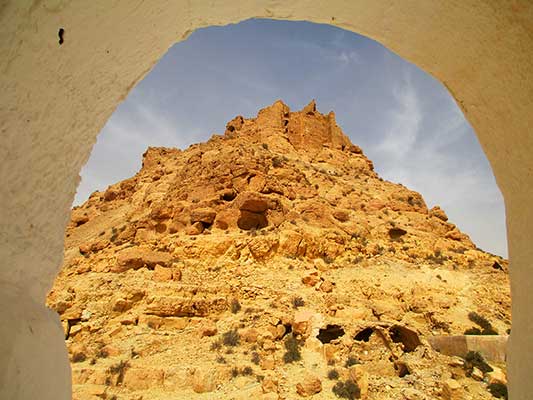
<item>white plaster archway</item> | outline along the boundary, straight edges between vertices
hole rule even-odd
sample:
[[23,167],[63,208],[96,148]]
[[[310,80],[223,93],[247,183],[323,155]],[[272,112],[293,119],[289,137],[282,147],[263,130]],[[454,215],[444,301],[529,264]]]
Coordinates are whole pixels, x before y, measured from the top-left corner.
[[[533,157],[533,3],[527,0],[517,0],[505,2],[478,0],[435,2],[424,0],[349,0],[311,1],[248,0],[242,1],[214,0],[209,1],[163,0],[140,1],[10,0],[0,3],[0,158],[0,180],[2,191],[0,198],[0,336],[0,397],[14,399],[70,399],[70,371],[58,318],[44,307],[44,300],[61,263],[64,230],[82,166],[88,158],[96,136],[118,104],[155,64],[170,46],[200,27],[233,23],[254,17],[300,20],[332,24],[373,38],[434,76],[447,86],[471,123],[490,162],[506,203],[513,302],[513,324],[509,353],[510,391],[512,399],[527,399],[533,388],[530,377],[533,367],[533,280],[531,234],[533,227]],[[64,28],[63,43],[59,45],[58,30]]]

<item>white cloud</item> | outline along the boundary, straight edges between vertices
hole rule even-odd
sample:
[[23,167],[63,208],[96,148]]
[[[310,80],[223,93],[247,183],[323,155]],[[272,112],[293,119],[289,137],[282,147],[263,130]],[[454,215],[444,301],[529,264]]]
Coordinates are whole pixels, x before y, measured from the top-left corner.
[[403,84],[394,88],[392,94],[398,105],[396,109],[391,110],[390,124],[381,143],[377,150],[385,152],[396,159],[400,159],[411,151],[417,140],[419,133],[420,124],[422,120],[422,116],[419,99],[413,86],[410,78],[407,74]]
[[[392,96],[396,101],[396,107],[389,111],[389,122],[386,133],[371,151],[377,170],[383,178],[403,184],[407,187],[422,194],[429,207],[436,205],[442,206],[450,218],[451,222],[455,223],[481,247],[505,256],[507,252],[505,239],[505,222],[502,197],[489,170],[482,169],[478,160],[463,160],[464,154],[459,155],[453,150],[459,147],[466,135],[475,135],[453,100],[439,104],[438,111],[430,110],[426,113],[413,82],[408,77],[392,90]],[[426,126],[431,126],[431,132],[421,131]]]
[[343,50],[336,57],[337,61],[344,65],[351,64],[361,64],[362,60],[358,53],[352,50],[347,51]]
[[196,136],[194,130],[186,130],[160,112],[156,108],[145,102],[140,102],[133,99],[129,101],[127,110],[118,109],[105,126],[99,136],[88,162],[81,171],[82,178],[75,197],[74,204],[79,204],[86,200],[94,190],[103,190],[109,185],[132,176],[138,171],[141,165],[141,156],[149,146],[161,146],[186,148]]

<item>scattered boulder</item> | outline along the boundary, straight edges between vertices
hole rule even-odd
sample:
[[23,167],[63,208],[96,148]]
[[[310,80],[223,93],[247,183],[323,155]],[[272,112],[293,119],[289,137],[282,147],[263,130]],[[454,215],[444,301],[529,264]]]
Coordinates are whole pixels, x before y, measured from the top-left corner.
[[448,221],[448,217],[445,212],[445,211],[440,208],[439,206],[435,206],[429,210],[429,215],[433,217],[435,217],[445,222]]
[[153,275],[153,280],[159,282],[178,281],[181,279],[181,272],[178,268],[166,267],[156,264]]
[[208,320],[203,323],[199,329],[200,338],[201,337],[210,337],[215,335],[219,332],[218,331],[216,324],[214,321]]
[[311,375],[307,375],[304,380],[296,385],[296,390],[299,395],[303,397],[309,397],[322,391],[322,387],[321,380],[317,376]]
[[203,223],[198,221],[199,222],[194,222],[191,226],[187,227],[186,232],[189,235],[198,235],[204,232],[204,227]]
[[245,230],[260,229],[264,228],[268,226],[268,221],[266,215],[261,213],[256,213],[244,210],[241,210],[239,218],[237,222],[237,226],[241,229]]
[[191,211],[190,219],[192,224],[199,222],[203,224],[204,226],[208,226],[212,225],[215,219],[216,215],[216,211],[211,208],[199,208]]
[[203,371],[199,369],[195,369],[192,375],[191,379],[192,387],[195,393],[200,393],[213,392],[216,388],[216,375],[209,371]]
[[123,272],[129,269],[138,269],[142,267],[145,267],[149,269],[154,269],[156,265],[164,266],[168,266],[172,260],[172,256],[168,253],[142,248],[135,247],[131,248],[128,248],[118,253],[116,265],[111,268],[111,272]]
[[267,375],[263,380],[261,383],[261,386],[263,393],[277,393],[279,389],[278,384],[278,380],[273,377],[274,376],[269,376]]
[[316,284],[320,282],[320,279],[317,271],[315,271],[308,274],[302,278],[302,283],[307,286],[312,287],[316,285]]
[[442,387],[442,395],[444,400],[464,400],[464,391],[459,383],[454,379],[448,379],[443,382]]

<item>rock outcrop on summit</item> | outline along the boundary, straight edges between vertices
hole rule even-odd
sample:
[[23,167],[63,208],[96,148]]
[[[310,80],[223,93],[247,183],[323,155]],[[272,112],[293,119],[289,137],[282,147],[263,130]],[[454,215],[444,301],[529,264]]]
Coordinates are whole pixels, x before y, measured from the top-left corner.
[[[427,342],[431,336],[469,333],[507,334],[511,320],[507,261],[478,249],[438,206],[429,209],[420,194],[380,178],[362,149],[352,143],[335,122],[335,113],[320,114],[314,101],[296,113],[279,100],[250,119],[239,116],[227,123],[224,135],[213,135],[208,142],[192,145],[187,149],[149,148],[143,156],[142,168],[135,176],[93,194],[82,206],[75,207],[66,233],[64,266],[48,298],[48,305],[61,315],[73,367],[74,398],[166,399],[171,398],[239,398],[290,399],[302,397],[333,398],[350,396],[353,383],[365,399],[493,398],[485,383],[477,381],[475,371],[462,359],[436,352]],[[493,363],[493,370],[505,367]]]

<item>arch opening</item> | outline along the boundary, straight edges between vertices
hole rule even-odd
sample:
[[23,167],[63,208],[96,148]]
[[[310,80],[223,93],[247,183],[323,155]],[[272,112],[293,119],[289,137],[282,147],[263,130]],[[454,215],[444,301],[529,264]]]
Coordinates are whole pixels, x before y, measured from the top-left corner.
[[[394,58],[400,84],[391,85],[392,102],[382,100],[386,87],[381,88],[378,98],[365,97],[365,102],[382,105],[379,120],[389,120],[387,125],[367,123],[364,128],[358,127],[364,113],[356,110],[346,124],[359,132],[372,132],[374,141],[361,146],[368,134],[345,136],[336,113],[323,114],[314,100],[296,112],[280,100],[259,111],[256,117],[227,117],[224,134],[215,134],[205,143],[179,142],[187,134],[168,117],[179,109],[181,125],[191,124],[181,118],[196,107],[189,100],[180,103],[167,81],[177,62],[162,61],[130,96],[101,133],[106,139],[93,155],[102,169],[107,161],[100,155],[113,140],[120,145],[123,132],[134,128],[137,139],[151,140],[162,140],[167,147],[149,147],[142,155],[142,168],[132,177],[91,194],[89,201],[75,208],[67,234],[65,267],[50,297],[51,306],[70,309],[68,342],[72,355],[75,390],[81,391],[87,383],[77,372],[110,363],[108,378],[111,388],[135,389],[134,374],[142,369],[156,378],[144,386],[160,385],[160,375],[173,365],[159,360],[162,352],[155,348],[149,363],[136,343],[131,343],[131,334],[142,332],[148,341],[162,333],[176,335],[176,345],[165,346],[165,352],[179,353],[178,342],[189,342],[195,322],[201,324],[200,334],[212,339],[211,345],[186,350],[196,355],[189,366],[200,371],[200,363],[212,363],[218,377],[229,363],[240,375],[250,351],[258,363],[268,356],[263,349],[253,349],[247,343],[256,343],[267,317],[256,311],[262,307],[251,298],[245,306],[245,283],[228,284],[232,270],[245,268],[250,277],[261,262],[268,268],[255,278],[266,296],[274,282],[282,277],[267,269],[284,269],[283,278],[317,288],[318,292],[340,294],[349,289],[349,274],[359,275],[362,271],[350,264],[352,258],[373,267],[377,260],[385,265],[373,273],[394,274],[382,284],[399,283],[376,296],[386,307],[378,307],[362,293],[375,284],[365,277],[358,283],[363,290],[353,298],[380,321],[396,317],[390,307],[401,309],[400,303],[387,299],[396,291],[408,292],[412,286],[409,267],[396,271],[395,259],[415,268],[440,266],[451,273],[458,264],[466,267],[466,256],[478,255],[475,266],[493,272],[494,261],[506,266],[506,261],[478,250],[448,219],[441,207],[428,208],[422,196],[406,187],[381,179],[380,166],[397,151],[403,155],[395,161],[416,157],[417,140],[425,150],[430,139],[418,139],[423,126],[432,126],[430,112],[423,112],[423,88],[435,90],[413,67]],[[365,54],[368,39],[353,36],[362,45],[350,45],[339,30],[308,24],[296,24],[302,31],[296,43],[318,30],[342,43],[334,46],[323,38],[322,59],[336,55],[332,64],[322,61],[308,71],[299,69],[298,74],[338,68],[339,80],[314,80],[316,96],[327,104],[337,97],[327,93],[340,90],[352,68],[370,82],[359,90],[366,93],[384,78],[377,71],[391,65],[376,60],[393,56],[379,45]],[[296,86],[282,89],[278,77],[283,66],[274,63],[271,69],[277,73],[261,81],[252,71],[246,81],[253,81],[267,93],[282,94],[308,90],[309,79]],[[341,323],[328,323],[315,335],[322,344],[343,348],[344,323],[352,321],[347,313]],[[283,341],[288,333],[308,334],[309,321],[296,322],[283,321],[270,329],[273,341]],[[234,62],[234,52],[244,53],[235,38],[227,49],[223,45],[224,32],[238,27],[216,29],[221,69]],[[392,343],[401,343],[404,352],[412,352],[418,345],[403,326],[393,326],[389,332]],[[232,106],[249,86],[236,83],[228,72],[231,88],[217,87]],[[184,54],[169,52],[170,59],[189,59],[194,69],[185,81],[211,83],[209,75],[193,75],[199,67],[183,48]],[[97,322],[103,333],[111,329],[118,339],[105,343],[83,331]],[[246,39],[246,30],[256,26],[277,33],[279,22],[249,21],[242,25],[240,36]],[[403,301],[419,303],[419,313],[435,313],[435,308],[414,291]],[[333,280],[333,274],[314,264],[319,259],[327,266],[348,271]],[[277,43],[269,36],[260,47],[263,58],[271,58],[267,43]],[[423,292],[445,296],[446,289],[427,285]],[[356,341],[368,342],[373,329],[356,334]],[[127,363],[119,383],[112,371],[122,363]],[[82,280],[90,278],[98,289],[88,294]],[[455,125],[455,135],[473,134],[464,125]],[[202,51],[210,46],[192,35],[190,39]],[[233,320],[244,311],[252,320],[238,324]],[[111,290],[108,309],[96,305]],[[368,369],[381,356],[376,352],[367,357]],[[196,82],[188,96],[183,96],[184,88],[180,86],[180,98],[195,97]],[[398,148],[399,143],[411,135],[411,147]],[[226,334],[217,330],[221,320],[230,325]],[[349,100],[342,91],[336,109]],[[315,310],[321,306],[313,300],[304,303]],[[63,290],[69,286],[77,293],[73,298]],[[200,114],[209,121],[210,106]],[[301,268],[317,270],[303,277]],[[376,158],[371,161],[365,148],[369,147]],[[183,149],[168,147],[174,139]],[[109,161],[120,170],[120,161],[115,158]],[[290,270],[284,258],[296,261]],[[293,245],[284,238],[296,234]],[[358,323],[369,323],[368,318],[357,317]],[[426,247],[431,256],[415,251]],[[117,321],[133,333],[114,326]],[[270,52],[283,53],[278,44]],[[217,386],[229,383],[217,377]],[[214,384],[207,384],[206,391],[214,391]],[[448,100],[451,114],[458,112]],[[226,337],[233,338],[229,348],[225,343]],[[420,272],[418,278],[427,280],[426,273]],[[376,138],[378,129],[386,131]],[[282,23],[285,30],[293,24]],[[166,93],[161,103],[159,93]],[[341,307],[354,305],[345,301]],[[143,118],[153,125],[146,127]],[[259,56],[250,52],[249,59]],[[216,77],[220,70],[210,71]]]

